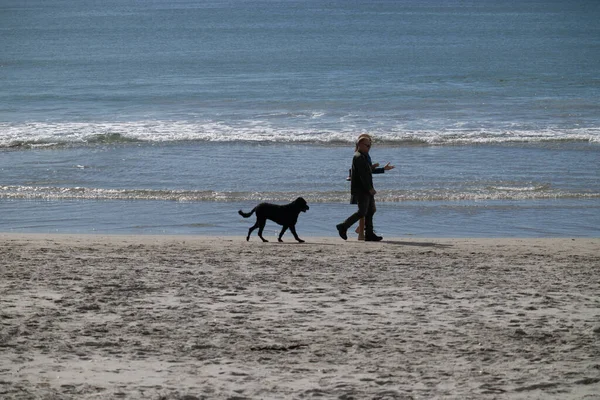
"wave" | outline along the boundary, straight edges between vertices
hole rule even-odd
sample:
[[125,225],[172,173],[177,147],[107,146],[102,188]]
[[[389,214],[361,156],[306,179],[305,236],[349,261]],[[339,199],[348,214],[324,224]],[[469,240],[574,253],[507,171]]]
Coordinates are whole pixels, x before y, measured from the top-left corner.
[[[0,199],[25,200],[58,200],[141,201],[213,202],[243,202],[247,201],[258,202],[266,201],[273,202],[288,202],[297,197],[301,196],[313,203],[347,203],[349,199],[348,191],[308,192],[252,192],[246,191],[234,192],[206,190],[169,190],[139,189],[113,189],[74,187],[12,186],[0,186]],[[384,190],[378,192],[377,198],[379,202],[432,201],[471,201],[494,200],[532,200],[555,199],[600,199],[600,193],[588,192],[572,192],[560,190],[555,190],[545,185],[528,187],[488,187],[484,189],[475,188],[464,191],[441,190],[437,189],[410,191]]]
[[[367,132],[362,129],[358,130],[351,126],[337,130],[329,129],[312,129],[308,127],[283,128],[275,127],[263,121],[244,121],[233,124],[209,121],[158,121],[150,120],[130,122],[52,122],[0,123],[0,148],[25,149],[62,146],[77,146],[145,142],[154,143],[184,141],[300,143],[310,143],[328,145],[336,145],[352,143],[358,134]],[[413,130],[397,126],[369,130],[377,139],[378,144],[399,146],[410,145],[458,145],[514,143],[577,142],[600,143],[600,128],[572,128],[568,129],[546,128],[537,130],[527,129],[470,129],[466,128],[428,129]]]

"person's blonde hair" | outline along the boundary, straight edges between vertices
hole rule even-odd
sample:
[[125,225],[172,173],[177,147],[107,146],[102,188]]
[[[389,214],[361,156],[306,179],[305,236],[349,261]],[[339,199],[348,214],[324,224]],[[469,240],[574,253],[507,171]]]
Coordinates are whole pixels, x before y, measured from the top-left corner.
[[358,138],[355,143],[355,149],[358,149],[358,145],[362,140],[367,139],[371,141],[372,141],[372,138],[370,134],[360,134]]

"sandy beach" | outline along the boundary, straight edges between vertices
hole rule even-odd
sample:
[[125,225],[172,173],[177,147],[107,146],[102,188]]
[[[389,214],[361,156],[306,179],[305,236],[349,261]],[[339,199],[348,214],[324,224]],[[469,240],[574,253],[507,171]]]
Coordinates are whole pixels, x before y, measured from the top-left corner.
[[0,398],[7,399],[405,399],[455,398],[462,399],[600,399],[600,239],[438,239],[404,238],[375,243],[304,237],[308,243],[262,243],[254,236],[249,243],[240,237],[48,235],[0,234]]

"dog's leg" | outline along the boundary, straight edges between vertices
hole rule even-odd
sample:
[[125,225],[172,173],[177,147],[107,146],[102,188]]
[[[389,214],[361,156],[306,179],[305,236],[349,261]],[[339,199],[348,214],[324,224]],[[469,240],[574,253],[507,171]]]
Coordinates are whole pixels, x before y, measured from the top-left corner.
[[279,242],[283,242],[282,237],[288,228],[288,226],[284,225],[279,235],[278,240]]
[[259,228],[258,235],[262,240],[264,242],[269,242],[262,236],[263,230],[264,228],[266,223],[266,219],[265,219],[257,221],[258,225],[259,223]]
[[259,226],[258,221],[250,228],[249,229],[247,237],[247,241],[249,241],[251,234],[255,228],[256,229]]
[[293,226],[290,226],[290,230],[292,233],[294,237],[298,242],[302,243],[306,242],[305,241],[299,238],[297,234],[295,229],[295,225],[291,225]]

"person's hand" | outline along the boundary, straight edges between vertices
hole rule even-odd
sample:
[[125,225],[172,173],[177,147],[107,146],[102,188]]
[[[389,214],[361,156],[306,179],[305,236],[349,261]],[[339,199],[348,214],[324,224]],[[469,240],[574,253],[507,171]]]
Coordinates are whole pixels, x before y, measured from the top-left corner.
[[390,165],[389,161],[384,167],[384,170],[391,170],[395,168],[395,166],[391,165]]
[[377,193],[375,189],[371,189],[369,192],[370,194],[374,196],[376,193]]
[[374,163],[376,164],[372,164],[372,169],[374,169],[378,168],[380,164],[378,163]]

